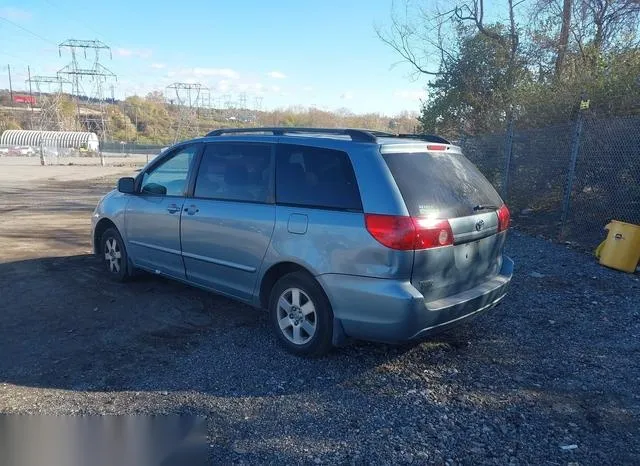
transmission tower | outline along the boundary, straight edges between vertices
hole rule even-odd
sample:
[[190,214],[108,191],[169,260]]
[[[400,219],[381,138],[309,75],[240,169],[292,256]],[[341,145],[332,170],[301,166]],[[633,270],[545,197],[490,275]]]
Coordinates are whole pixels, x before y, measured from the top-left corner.
[[65,86],[70,93],[72,86],[72,82],[56,76],[33,76],[27,80],[27,83],[34,85],[39,95],[38,99],[39,101],[40,113],[38,117],[37,127],[41,130],[48,130],[61,131],[65,130],[65,122],[61,110],[61,104],[64,99]]
[[177,82],[167,86],[166,91],[168,95],[173,94],[174,98],[166,97],[178,107],[178,115],[174,137],[174,143],[183,138],[188,138],[199,133],[198,122],[198,111],[201,101],[201,93],[208,93],[209,89],[203,86],[199,83],[185,83]]
[[244,92],[239,95],[239,100],[238,98],[239,104],[239,108],[242,109],[247,109],[247,96],[246,92]]
[[234,104],[233,103],[232,98],[230,94],[225,94],[222,96],[224,108],[228,110],[229,109],[233,108]]
[[[98,112],[87,108],[84,122],[87,130],[97,132],[103,140],[108,139],[108,131],[106,115],[105,88],[107,81],[112,79],[117,81],[117,76],[110,70],[100,63],[100,52],[108,52],[111,59],[112,56],[110,47],[98,40],[82,40],[70,39],[59,44],[59,55],[62,56],[62,50],[69,50],[71,57],[71,62],[57,72],[58,76],[72,82],[72,92],[76,98],[77,117],[78,125],[81,121],[80,101],[84,98],[90,103],[95,103],[98,107]],[[83,63],[78,60],[81,52],[84,58]]]
[[212,107],[212,102],[211,93],[209,89],[205,87],[200,89],[199,99],[198,110],[202,116],[209,118],[213,114]]
[[260,111],[262,110],[262,106],[263,98],[262,96],[256,96],[254,102],[254,110],[259,112]]

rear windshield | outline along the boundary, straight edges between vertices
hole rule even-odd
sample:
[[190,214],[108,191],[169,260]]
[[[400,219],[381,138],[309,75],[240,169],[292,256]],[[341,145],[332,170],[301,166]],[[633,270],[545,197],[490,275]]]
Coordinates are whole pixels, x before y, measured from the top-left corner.
[[503,201],[490,183],[469,160],[460,154],[442,153],[428,153],[404,153],[382,154],[400,190],[411,216],[442,218],[451,218],[465,216],[474,214],[473,206],[483,205],[500,206]]

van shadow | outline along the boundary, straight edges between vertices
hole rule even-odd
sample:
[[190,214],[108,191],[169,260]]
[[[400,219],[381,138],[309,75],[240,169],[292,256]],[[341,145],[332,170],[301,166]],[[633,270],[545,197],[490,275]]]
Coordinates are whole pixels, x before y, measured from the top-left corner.
[[[278,344],[269,325],[266,313],[217,295],[147,274],[142,275],[125,284],[110,282],[102,271],[102,264],[91,254],[66,257],[36,259],[0,264],[0,294],[3,298],[3,311],[0,315],[0,353],[12,356],[0,359],[0,381],[17,385],[83,391],[195,391],[222,396],[256,396],[297,393],[350,383],[359,373],[367,371],[409,350],[411,346],[399,347],[375,344],[351,343],[320,359],[305,359],[288,354]],[[450,334],[439,341],[456,347],[455,335]]]

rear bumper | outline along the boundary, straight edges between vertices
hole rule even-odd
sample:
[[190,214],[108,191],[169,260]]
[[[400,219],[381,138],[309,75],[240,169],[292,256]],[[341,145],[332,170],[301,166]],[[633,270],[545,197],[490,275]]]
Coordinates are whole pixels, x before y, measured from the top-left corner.
[[510,258],[503,256],[502,267],[498,275],[467,291],[426,303],[424,297],[410,282],[333,274],[322,275],[317,277],[329,297],[332,304],[335,319],[339,322],[346,336],[359,339],[395,343],[424,338],[452,327],[491,309],[501,301],[506,294],[513,272],[514,263]]

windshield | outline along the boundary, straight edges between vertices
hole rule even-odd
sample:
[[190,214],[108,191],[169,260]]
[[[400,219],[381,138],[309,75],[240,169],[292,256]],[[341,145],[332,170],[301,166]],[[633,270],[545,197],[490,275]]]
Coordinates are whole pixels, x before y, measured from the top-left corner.
[[423,153],[402,153],[384,154],[383,156],[399,188],[411,216],[438,218],[450,218],[475,214],[473,208],[478,205],[487,206],[500,206],[503,202],[491,184],[470,161],[460,154],[425,152]]

